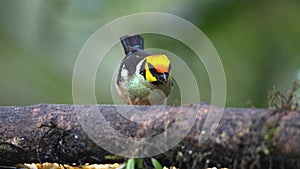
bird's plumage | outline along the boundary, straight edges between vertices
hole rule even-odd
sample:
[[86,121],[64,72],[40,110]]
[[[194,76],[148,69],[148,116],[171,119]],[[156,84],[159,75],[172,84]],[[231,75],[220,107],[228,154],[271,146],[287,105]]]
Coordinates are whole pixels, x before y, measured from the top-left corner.
[[[164,100],[169,94],[171,90],[172,86],[171,71],[171,64],[169,58],[165,55],[161,54],[153,55],[151,53],[144,51],[144,41],[142,37],[138,35],[130,36],[127,35],[120,38],[126,56],[125,56],[120,65],[116,81],[116,86],[119,92],[119,94],[128,104],[149,105],[153,103],[161,104]],[[158,90],[162,91],[160,95],[154,94],[152,92]]]
[[138,50],[143,50],[144,48],[144,41],[142,37],[138,35],[130,36],[126,35],[120,38],[120,39],[126,55],[126,57],[129,53],[134,52]]

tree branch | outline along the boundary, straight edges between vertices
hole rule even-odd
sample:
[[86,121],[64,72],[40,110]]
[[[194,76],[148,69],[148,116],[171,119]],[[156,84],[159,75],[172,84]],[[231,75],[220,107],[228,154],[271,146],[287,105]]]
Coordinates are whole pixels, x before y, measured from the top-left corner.
[[[86,133],[82,124],[86,122],[91,126],[99,124],[99,119],[94,115],[88,116],[87,110],[93,107],[101,110],[102,115],[111,127],[120,133],[131,137],[138,138],[153,137],[165,131],[173,125],[179,124],[178,133],[187,128],[189,124],[182,119],[178,119],[180,113],[186,113],[184,108],[167,106],[156,119],[158,110],[150,110],[146,113],[148,118],[153,116],[154,121],[141,123],[133,122],[140,118],[138,114],[133,113],[130,121],[119,113],[119,109],[129,109],[129,106],[101,105],[94,106],[88,105],[66,105],[40,104],[31,106],[18,106],[0,107],[0,164],[10,165],[18,163],[31,162],[41,162],[50,161],[69,163],[75,162],[84,164],[84,163],[120,161],[120,158],[111,158],[113,154],[105,150],[93,142]],[[156,157],[164,163],[173,164],[183,168],[203,167],[211,164],[233,168],[262,168],[266,167],[277,168],[299,168],[300,164],[300,112],[296,111],[274,111],[263,109],[225,108],[217,129],[209,139],[204,142],[199,142],[199,137],[210,132],[203,126],[208,115],[209,109],[213,108],[216,114],[222,109],[205,104],[184,106],[189,109],[192,108],[197,115],[192,128],[180,143],[172,149]],[[145,107],[135,106],[134,109],[139,110],[145,110],[149,108]],[[112,137],[112,144],[117,142]],[[166,134],[172,134],[176,137],[176,132]]]

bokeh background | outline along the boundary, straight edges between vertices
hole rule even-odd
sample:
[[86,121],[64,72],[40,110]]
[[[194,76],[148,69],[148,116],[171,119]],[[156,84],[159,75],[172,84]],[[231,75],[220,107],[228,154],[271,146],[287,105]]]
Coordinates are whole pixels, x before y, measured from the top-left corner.
[[[300,78],[300,1],[243,1],[237,2],[227,0],[223,1],[183,1],[179,0],[151,1],[100,1],[94,0],[90,1],[36,0],[0,0],[0,105],[27,105],[39,103],[61,103],[72,104],[72,76],[74,67],[78,54],[85,43],[92,34],[107,23],[122,16],[140,12],[163,12],[173,14],[183,18],[193,23],[206,34],[218,52],[226,73],[227,85],[227,99],[226,106],[237,107],[247,107],[246,103],[250,99],[256,107],[267,107],[267,93],[274,85],[285,93],[291,88],[293,81]],[[206,70],[201,63],[196,61],[188,47],[178,41],[168,37],[156,35],[146,34],[145,38],[146,48],[161,48],[172,52],[183,59],[191,68],[197,78],[202,101],[210,103],[210,85]],[[124,55],[120,44],[113,47],[105,62],[99,68],[99,74],[96,78],[98,103],[112,103],[112,99],[109,95],[110,85],[102,85],[101,82],[111,80],[110,73],[104,73],[114,71],[109,63],[117,63]],[[175,93],[171,96],[174,102],[179,95]]]

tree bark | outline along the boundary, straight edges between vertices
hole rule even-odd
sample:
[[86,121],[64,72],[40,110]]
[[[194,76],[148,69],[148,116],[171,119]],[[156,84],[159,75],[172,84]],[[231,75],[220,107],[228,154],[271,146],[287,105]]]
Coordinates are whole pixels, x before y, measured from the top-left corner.
[[[111,139],[109,147],[122,144],[122,140],[116,140],[107,132],[99,138],[98,134],[102,128],[97,128],[103,121],[116,131],[131,138],[144,138],[155,137],[162,133],[173,136],[165,138],[176,138],[191,126],[192,127],[181,141],[171,149],[155,157],[163,163],[184,168],[204,168],[211,165],[233,168],[300,168],[300,111],[236,108],[225,108],[222,114],[222,109],[207,104],[189,105],[181,107],[169,106],[159,109],[152,109],[146,106],[108,105],[69,105],[39,104],[30,106],[14,106],[0,107],[0,165],[12,165],[17,163],[42,162],[76,163],[81,164],[87,163],[112,162],[125,160],[114,155],[104,147],[99,146],[93,141],[104,139]],[[222,115],[222,119],[217,123],[211,123],[217,128],[207,140],[198,139],[210,133],[211,126],[205,126],[205,122],[208,118],[209,113],[214,113],[209,117],[217,118]],[[188,118],[195,115],[193,123],[182,118],[177,118],[183,114]],[[127,110],[127,118],[118,112]],[[168,131],[173,125],[177,126],[176,131]],[[120,154],[126,155],[126,144]],[[137,110],[147,114],[130,113]],[[93,109],[100,111],[98,112],[88,111]],[[129,149],[128,153],[132,152],[137,150]],[[148,118],[148,122],[142,121]]]

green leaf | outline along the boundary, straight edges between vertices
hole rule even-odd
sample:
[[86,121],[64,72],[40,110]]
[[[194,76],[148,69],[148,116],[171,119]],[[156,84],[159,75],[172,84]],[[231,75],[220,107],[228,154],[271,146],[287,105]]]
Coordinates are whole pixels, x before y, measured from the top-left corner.
[[161,165],[156,159],[152,158],[151,159],[152,165],[153,165],[155,169],[163,169]]
[[135,163],[134,165],[134,160],[135,159],[131,158],[127,161],[126,168],[127,169],[134,169],[135,165],[134,167]]
[[142,158],[138,158],[137,160],[136,158],[136,161],[138,169],[142,169],[143,167],[143,159]]

